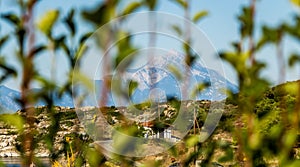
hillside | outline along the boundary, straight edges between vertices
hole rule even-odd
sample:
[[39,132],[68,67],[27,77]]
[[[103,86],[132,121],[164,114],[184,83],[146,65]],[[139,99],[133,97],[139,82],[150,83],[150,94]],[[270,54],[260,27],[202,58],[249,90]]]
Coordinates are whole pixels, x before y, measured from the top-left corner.
[[[43,106],[35,108],[36,113],[35,120],[36,133],[35,140],[37,144],[37,156],[44,157],[51,157],[62,161],[70,150],[70,142],[73,150],[77,156],[85,156],[85,153],[78,151],[84,149],[100,149],[97,145],[91,144],[93,136],[88,136],[83,127],[89,124],[85,123],[81,125],[77,117],[77,114],[84,113],[88,118],[87,122],[97,124],[97,120],[95,120],[95,111],[99,110],[95,108],[81,108],[76,115],[75,109],[66,107],[54,107],[52,111]],[[209,148],[214,145],[215,149],[213,150],[209,161],[213,164],[224,165],[224,166],[236,164],[237,142],[234,136],[236,128],[247,129],[247,125],[243,122],[244,118],[243,113],[239,113],[239,107],[228,100],[222,109],[223,114],[219,123],[212,137],[204,143],[198,146]],[[286,111],[282,107],[287,107],[289,111],[294,110],[297,96],[295,88],[300,81],[291,82],[274,87],[266,91],[265,95],[257,103],[253,112],[257,119],[261,120],[258,131],[260,135],[260,140],[270,143],[270,136],[276,127],[282,124],[282,113]],[[189,154],[194,151],[194,147],[189,147],[190,139],[194,134],[198,135],[205,121],[208,112],[214,112],[210,108],[213,104],[220,103],[202,100],[193,102],[197,109],[197,127],[191,129],[188,136],[184,138],[183,142],[179,142],[175,147],[179,149],[178,153],[174,154],[170,152],[166,152],[144,158],[137,158],[135,163],[138,164],[153,160],[164,166],[179,163],[185,163],[189,158]],[[132,113],[129,108],[104,107],[101,111],[108,123],[114,127],[120,128],[125,127],[128,129],[131,127],[138,127],[135,135],[142,137],[150,130],[143,128],[145,124],[134,119],[130,119],[128,113]],[[0,121],[0,156],[4,157],[11,156],[18,156],[19,154],[17,150],[21,148],[19,135],[17,129],[7,124]],[[172,124],[177,115],[180,104],[187,106],[193,101],[180,102],[175,100],[167,103],[161,103],[160,106],[164,106],[160,116],[151,121],[151,128],[154,133],[161,132]],[[295,158],[300,157],[300,134],[298,133],[298,140],[297,144],[293,145],[293,155],[290,155]],[[264,160],[265,164],[278,166],[278,159],[274,158],[269,158]],[[149,110],[149,104],[142,104],[134,106],[145,111]],[[121,163],[116,161],[111,162],[109,157],[104,157],[106,162],[117,166]],[[23,117],[25,113],[20,110],[14,115],[19,115]],[[54,146],[44,141],[54,142]],[[224,161],[231,157],[233,160]],[[0,118],[6,116],[2,114]]]

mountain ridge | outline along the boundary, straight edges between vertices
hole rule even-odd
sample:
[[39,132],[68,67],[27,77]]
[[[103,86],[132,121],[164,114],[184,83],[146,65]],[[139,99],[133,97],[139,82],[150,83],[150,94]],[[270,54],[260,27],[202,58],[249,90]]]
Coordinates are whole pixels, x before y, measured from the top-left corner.
[[[196,61],[190,66],[186,66],[184,63],[184,55],[177,53],[169,55],[158,57],[135,69],[127,69],[122,75],[112,76],[121,79],[121,86],[117,84],[118,87],[124,87],[128,89],[128,81],[134,81],[138,83],[136,89],[132,92],[132,96],[122,99],[123,97],[115,94],[114,91],[109,90],[106,106],[127,106],[133,103],[136,104],[142,103],[148,100],[157,100],[160,102],[165,102],[169,99],[175,98],[179,100],[190,100],[190,93],[187,97],[184,92],[191,93],[197,84],[208,83],[211,85],[203,90],[194,97],[194,100],[204,100],[217,101],[224,100],[227,96],[223,90],[228,89],[237,94],[239,88],[216,71],[215,70],[204,67],[200,62]],[[13,90],[2,85],[0,88],[0,112],[14,112],[22,108],[15,100],[20,98],[20,92]],[[92,80],[96,86],[96,97],[88,96],[84,101],[81,106],[77,106],[75,107],[96,106],[100,100],[101,91],[103,86],[103,80]],[[66,107],[74,107],[73,98],[66,93],[60,97],[53,93],[54,105]],[[177,77],[170,70],[170,65],[172,65],[179,70],[184,71],[185,77],[189,80],[183,81],[179,81]],[[42,101],[38,101],[34,106],[42,106],[47,104]],[[29,90],[39,92],[42,88]],[[87,94],[91,92],[83,92]],[[114,80],[111,81],[114,85]]]

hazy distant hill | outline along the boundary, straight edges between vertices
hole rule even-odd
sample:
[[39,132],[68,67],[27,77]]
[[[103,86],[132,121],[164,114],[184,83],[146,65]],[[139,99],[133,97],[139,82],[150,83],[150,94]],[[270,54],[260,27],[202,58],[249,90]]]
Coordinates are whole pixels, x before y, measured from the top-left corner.
[[[22,94],[18,91],[14,90],[2,85],[1,87],[0,85],[0,113],[11,113],[21,109],[21,107],[19,103],[18,104],[17,99],[20,99],[21,95]],[[73,101],[72,97],[67,94],[65,94],[60,98],[56,95],[54,95],[54,105],[59,106],[69,107],[73,107]],[[35,106],[44,106],[46,102],[40,101],[36,103]],[[41,89],[33,89],[31,91],[37,92]]]

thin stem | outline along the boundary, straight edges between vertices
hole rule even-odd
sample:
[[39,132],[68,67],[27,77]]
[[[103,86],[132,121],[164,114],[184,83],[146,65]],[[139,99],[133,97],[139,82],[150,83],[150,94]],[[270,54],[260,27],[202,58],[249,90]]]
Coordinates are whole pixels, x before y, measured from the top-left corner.
[[255,13],[256,5],[255,7],[256,1],[257,0],[251,0],[250,11],[251,15],[251,19],[253,24],[251,25],[252,31],[249,37],[249,44],[250,58],[250,62],[252,66],[255,64],[255,56],[254,51],[255,53],[254,37],[255,21]]
[[33,59],[34,55],[33,52],[35,40],[34,30],[33,15],[33,8],[36,2],[36,0],[32,0],[28,2],[28,9],[27,14],[23,10],[22,16],[23,22],[24,20],[24,25],[27,26],[29,36],[28,41],[29,52],[26,58],[25,56],[24,49],[22,49],[24,45],[24,43],[20,43],[20,48],[24,63],[23,68],[23,75],[21,89],[21,93],[22,107],[25,111],[26,115],[26,119],[25,120],[29,127],[26,131],[24,135],[23,146],[24,148],[25,158],[23,162],[22,166],[28,166],[33,162],[34,150],[34,146],[33,142],[34,138],[32,133],[34,129],[34,115],[35,111],[34,108],[26,108],[30,105],[30,101],[28,99],[27,95],[33,75]]

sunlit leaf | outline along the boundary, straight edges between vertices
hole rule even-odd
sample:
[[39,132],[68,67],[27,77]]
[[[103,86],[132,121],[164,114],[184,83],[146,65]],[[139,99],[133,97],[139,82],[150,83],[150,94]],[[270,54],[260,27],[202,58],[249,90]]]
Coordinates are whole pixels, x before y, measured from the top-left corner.
[[122,15],[126,15],[131,13],[138,9],[140,7],[141,7],[142,4],[139,2],[133,1],[135,2],[133,2],[126,6],[127,7],[123,10]]
[[201,11],[197,13],[196,13],[193,18],[193,20],[192,18],[193,22],[197,23],[198,22],[204,18],[204,17],[208,15],[208,11]]
[[189,136],[185,142],[188,147],[192,147],[199,143],[200,142],[199,137],[198,135],[192,135],[190,136]]
[[285,146],[288,148],[292,148],[295,144],[297,141],[297,131],[293,130],[289,130],[284,137]]
[[295,94],[297,94],[299,88],[299,84],[296,82],[290,82],[292,83],[288,83],[284,84],[284,90],[288,93],[292,95]]
[[90,166],[101,166],[103,165],[105,161],[105,157],[100,153],[100,150],[96,150],[92,148],[88,148],[86,151],[86,156],[85,158],[87,159]]
[[298,7],[300,7],[300,0],[290,0],[290,2],[294,5]]
[[83,55],[84,55],[88,48],[88,46],[86,45],[82,45],[78,50],[76,53],[75,58],[73,58],[77,61],[80,60]]
[[12,114],[5,114],[0,116],[0,120],[8,124],[9,125],[16,127],[19,130],[17,131],[22,131],[23,129],[24,124],[24,120],[20,115]]
[[256,150],[254,149],[258,149],[261,145],[262,144],[261,141],[261,136],[259,131],[257,131],[253,133],[249,138],[249,144],[250,148]]
[[57,10],[50,10],[46,12],[45,12],[43,16],[41,17],[37,23],[37,27],[40,28],[38,29],[48,36],[51,33],[53,26],[56,22],[59,16],[59,13],[61,13]]

